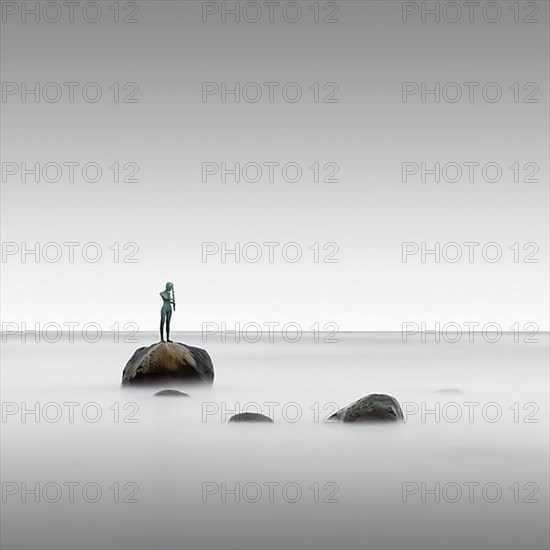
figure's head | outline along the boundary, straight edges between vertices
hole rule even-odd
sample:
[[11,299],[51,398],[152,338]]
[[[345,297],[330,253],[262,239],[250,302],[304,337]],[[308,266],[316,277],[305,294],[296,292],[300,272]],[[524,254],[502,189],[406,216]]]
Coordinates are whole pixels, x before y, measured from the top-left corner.
[[173,288],[173,284],[171,282],[167,282],[165,287],[167,291],[171,291]]

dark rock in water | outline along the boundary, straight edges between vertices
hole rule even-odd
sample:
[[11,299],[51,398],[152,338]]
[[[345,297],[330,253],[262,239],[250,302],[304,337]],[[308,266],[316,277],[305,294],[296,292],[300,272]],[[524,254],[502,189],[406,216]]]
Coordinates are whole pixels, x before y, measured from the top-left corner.
[[341,409],[328,418],[331,420],[338,420],[344,422],[369,422],[392,421],[403,420],[403,413],[399,403],[394,397],[384,394],[370,394]]
[[229,420],[229,422],[245,422],[254,423],[258,422],[269,423],[273,423],[272,419],[262,414],[250,412],[243,412],[245,413],[240,413],[232,416]]
[[212,384],[214,379],[214,368],[209,354],[203,349],[189,346],[176,342],[160,342],[147,347],[143,347],[136,350],[124,368],[121,386],[153,385],[167,385],[197,383],[203,383]]
[[169,389],[165,389],[157,392],[153,395],[156,396],[179,397],[189,397],[189,394],[182,392],[178,390]]

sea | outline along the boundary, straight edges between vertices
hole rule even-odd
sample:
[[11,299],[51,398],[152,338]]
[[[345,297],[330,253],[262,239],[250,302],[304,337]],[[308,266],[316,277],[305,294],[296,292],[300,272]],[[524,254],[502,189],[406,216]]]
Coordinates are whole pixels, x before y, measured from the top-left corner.
[[[77,549],[81,550],[168,549],[538,549],[549,548],[549,335],[471,333],[457,340],[418,335],[405,339],[400,332],[347,332],[334,335],[313,333],[264,335],[258,340],[221,334],[173,333],[172,340],[207,349],[215,367],[214,385],[179,387],[189,397],[157,397],[155,388],[120,388],[123,367],[136,349],[158,341],[157,333],[140,332],[133,334],[102,334],[100,339],[66,335],[46,339],[40,333],[1,336],[1,475],[2,483],[1,546],[5,549]],[[403,422],[347,424],[327,420],[337,410],[370,393],[385,393],[397,398],[404,412]],[[245,410],[269,415],[273,423],[231,423],[229,417]]]

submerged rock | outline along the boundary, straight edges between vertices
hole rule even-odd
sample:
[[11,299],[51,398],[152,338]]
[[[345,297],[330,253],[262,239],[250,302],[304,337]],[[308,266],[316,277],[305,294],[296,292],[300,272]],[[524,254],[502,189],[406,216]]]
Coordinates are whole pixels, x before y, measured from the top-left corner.
[[214,379],[214,368],[209,354],[203,349],[190,346],[177,342],[159,342],[150,346],[137,349],[129,360],[124,369],[121,386],[152,385],[167,385],[197,383],[203,383],[212,384]]
[[247,422],[251,423],[260,422],[269,423],[273,423],[272,419],[264,415],[259,413],[249,412],[244,412],[232,416],[229,420],[229,422]]
[[153,395],[156,396],[179,397],[189,397],[189,394],[182,392],[178,390],[170,389],[166,389],[157,392]]
[[341,409],[329,417],[329,420],[336,420],[344,422],[374,422],[403,420],[403,413],[399,403],[394,397],[384,394],[370,394]]

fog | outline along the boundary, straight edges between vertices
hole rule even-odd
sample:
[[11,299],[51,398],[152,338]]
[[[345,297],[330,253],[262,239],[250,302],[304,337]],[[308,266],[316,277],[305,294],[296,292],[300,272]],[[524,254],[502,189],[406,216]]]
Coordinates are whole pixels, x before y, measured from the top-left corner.
[[[294,344],[278,336],[274,342],[220,341],[219,335],[203,343],[199,334],[173,334],[172,339],[208,349],[217,372],[214,387],[184,387],[190,398],[153,398],[154,389],[120,389],[121,371],[135,348],[157,341],[154,333],[139,333],[133,342],[98,341],[23,342],[11,335],[2,346],[2,547],[11,549],[242,548],[411,548],[544,548],[548,546],[548,334],[538,335],[539,343],[527,344],[508,333],[493,345],[477,334],[474,342],[421,342],[418,336],[403,344],[400,333],[346,333],[337,335],[338,343],[315,342],[310,332]],[[387,393],[396,397],[405,411],[405,423],[351,425],[324,421],[334,410],[370,393]],[[274,424],[228,424],[229,416],[246,409],[270,415]]]

